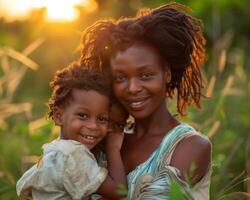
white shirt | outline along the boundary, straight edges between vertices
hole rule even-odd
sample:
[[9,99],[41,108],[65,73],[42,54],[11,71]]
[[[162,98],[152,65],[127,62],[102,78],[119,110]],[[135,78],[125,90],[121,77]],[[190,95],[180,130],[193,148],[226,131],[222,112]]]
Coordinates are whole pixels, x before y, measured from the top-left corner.
[[48,200],[62,200],[75,199],[73,200],[87,199],[88,196],[96,191],[107,176],[107,171],[105,168],[99,167],[94,156],[87,147],[77,141],[57,139],[50,143],[43,146],[43,156],[41,160],[26,172],[23,175],[19,180],[16,187],[18,196],[22,198],[26,197],[31,197],[35,200],[45,199]]

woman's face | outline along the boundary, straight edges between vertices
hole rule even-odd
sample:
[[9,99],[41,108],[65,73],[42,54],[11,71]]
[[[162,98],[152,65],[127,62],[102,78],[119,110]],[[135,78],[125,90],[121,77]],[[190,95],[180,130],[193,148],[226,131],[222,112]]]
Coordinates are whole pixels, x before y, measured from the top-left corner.
[[111,66],[113,81],[113,85],[114,93],[121,103],[127,110],[135,119],[143,119],[148,117],[154,113],[162,104],[165,104],[166,86],[167,75],[168,75],[161,65],[160,58],[155,49],[148,45],[144,44],[135,44],[123,51],[119,51],[111,60]]

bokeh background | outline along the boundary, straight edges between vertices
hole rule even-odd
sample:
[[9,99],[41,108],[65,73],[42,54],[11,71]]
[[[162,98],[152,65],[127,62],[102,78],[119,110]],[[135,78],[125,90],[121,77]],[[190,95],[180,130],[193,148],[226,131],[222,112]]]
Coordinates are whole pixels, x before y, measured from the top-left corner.
[[[117,18],[128,16],[134,16],[139,9],[145,7],[154,8],[168,2],[160,0],[37,0],[0,0],[0,200],[16,200],[15,184],[23,172],[32,164],[38,160],[42,144],[49,141],[58,136],[58,129],[54,127],[52,122],[46,118],[47,108],[46,104],[50,94],[49,82],[52,78],[55,71],[64,67],[80,55],[79,48],[82,30],[99,19]],[[250,84],[250,0],[189,0],[187,1],[177,1],[191,7],[190,14],[202,19],[204,24],[204,31],[207,41],[207,50],[208,58],[203,70],[206,86],[203,92],[206,97],[202,99],[202,107],[198,110],[192,107],[187,110],[187,115],[180,119],[191,124],[211,139],[213,146],[213,171],[211,187],[211,200],[230,199],[250,199]],[[169,101],[172,112],[176,112],[174,101]]]

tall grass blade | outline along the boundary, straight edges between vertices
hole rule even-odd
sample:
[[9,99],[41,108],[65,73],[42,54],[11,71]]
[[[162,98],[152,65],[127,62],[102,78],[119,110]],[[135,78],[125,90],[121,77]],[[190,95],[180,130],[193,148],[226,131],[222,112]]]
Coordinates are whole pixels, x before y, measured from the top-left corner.
[[207,136],[211,139],[215,136],[221,124],[221,123],[218,119],[216,122],[215,121],[213,125],[208,132]]
[[25,65],[30,68],[34,70],[37,70],[38,66],[37,64],[30,59],[25,56],[25,55],[10,48],[5,47],[4,52],[5,50],[5,54],[11,57],[16,60],[17,60]]
[[214,74],[210,79],[207,89],[206,94],[207,97],[211,97],[213,92],[216,81],[216,78]]
[[28,47],[26,47],[22,53],[26,56],[27,56],[37,49],[37,48],[41,46],[41,45],[45,40],[45,38],[40,38],[30,44]]
[[227,50],[223,49],[220,56],[219,60],[219,64],[218,69],[221,74],[224,70],[226,62],[226,51]]

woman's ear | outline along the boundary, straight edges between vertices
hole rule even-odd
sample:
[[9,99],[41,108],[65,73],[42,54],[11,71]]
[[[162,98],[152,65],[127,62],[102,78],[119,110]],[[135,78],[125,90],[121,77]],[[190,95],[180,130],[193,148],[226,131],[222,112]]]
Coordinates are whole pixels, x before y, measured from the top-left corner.
[[62,126],[63,122],[63,110],[61,108],[57,107],[55,107],[53,113],[53,119],[56,125],[61,126]]
[[170,83],[171,79],[171,72],[170,67],[166,65],[164,69],[164,78],[166,82],[166,84]]

